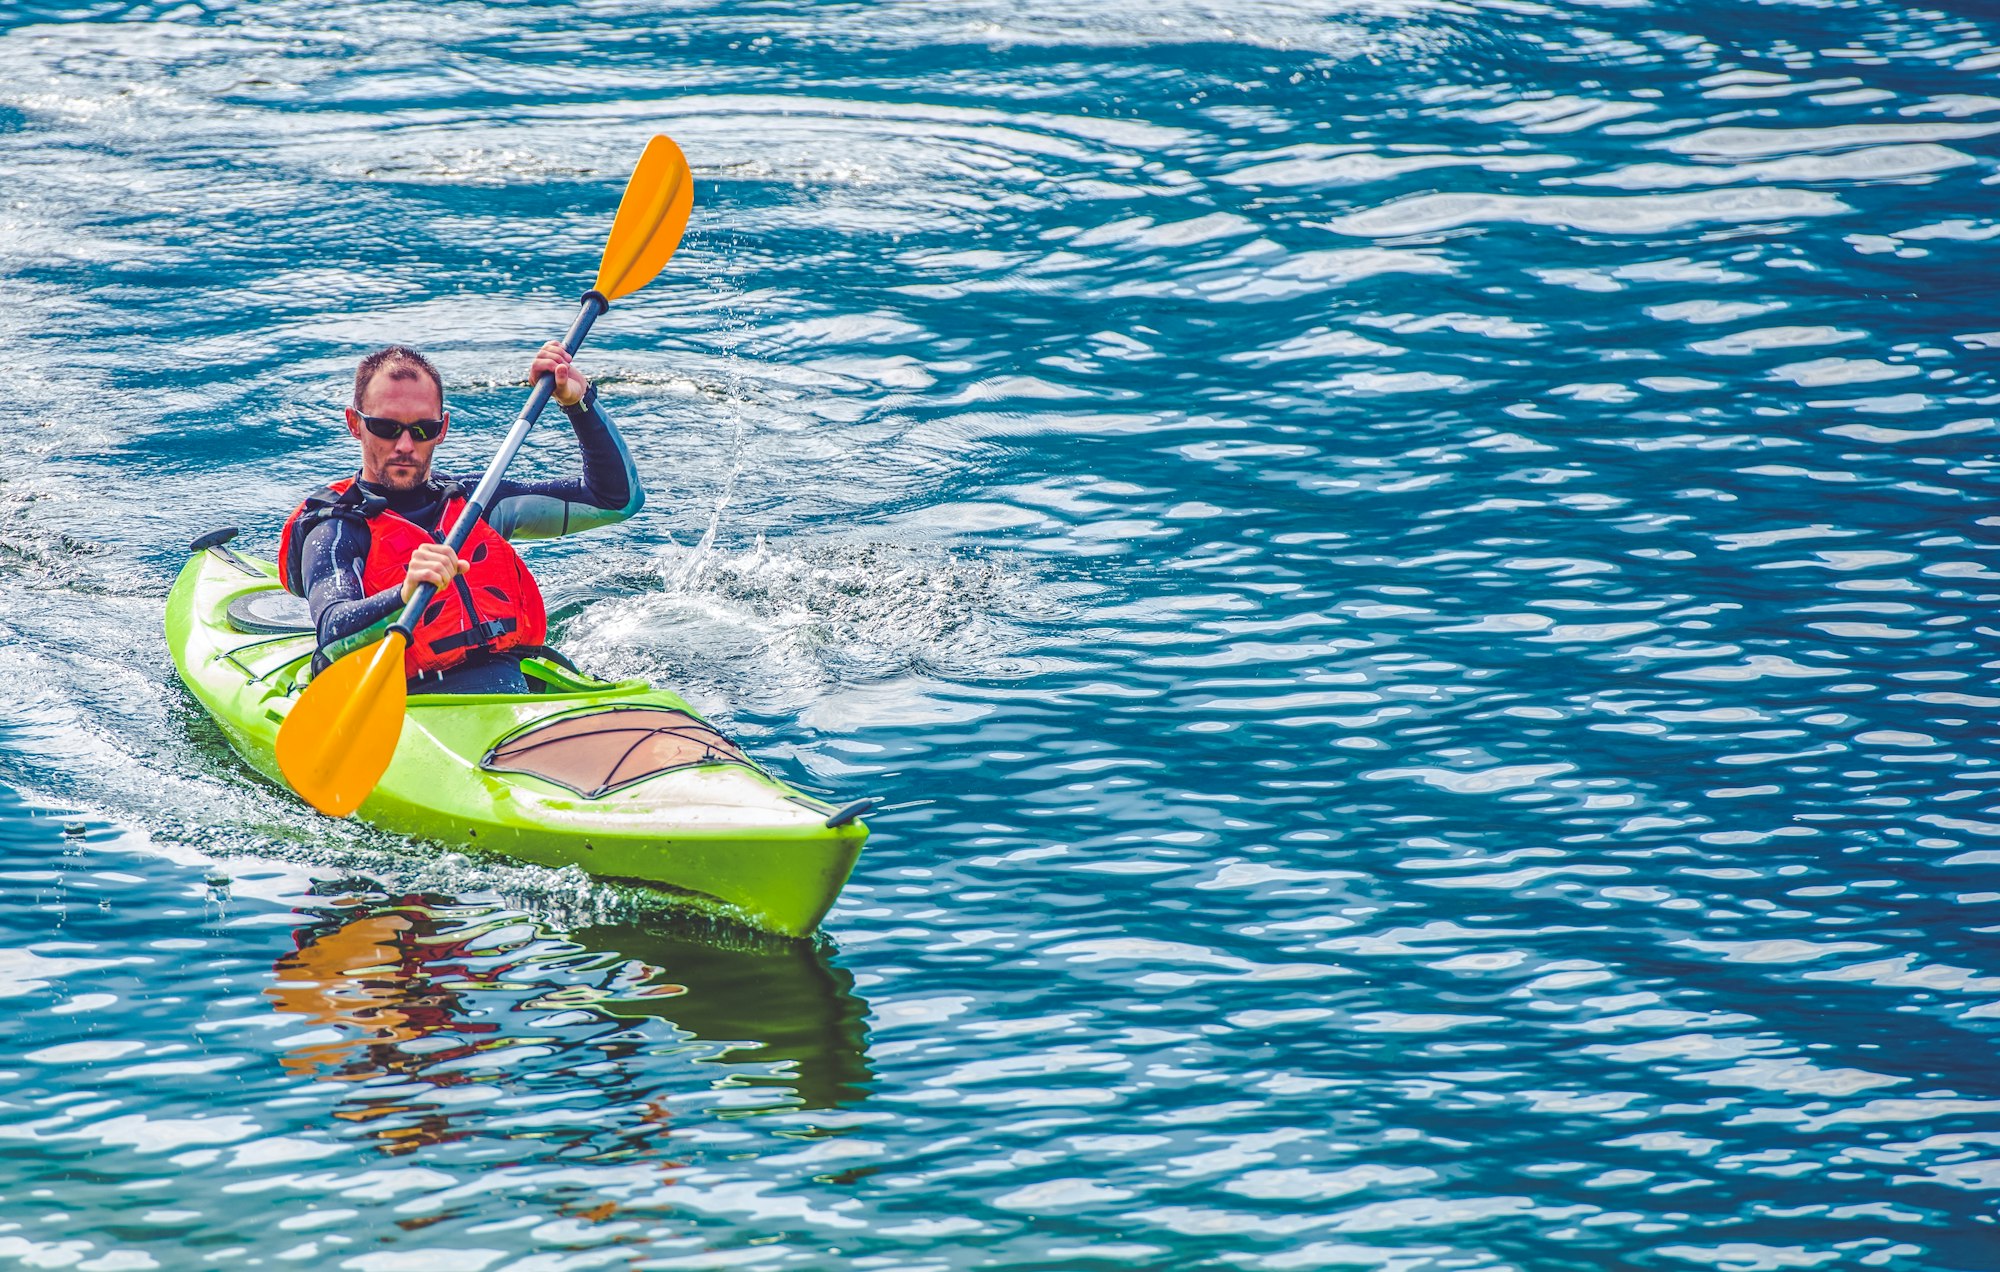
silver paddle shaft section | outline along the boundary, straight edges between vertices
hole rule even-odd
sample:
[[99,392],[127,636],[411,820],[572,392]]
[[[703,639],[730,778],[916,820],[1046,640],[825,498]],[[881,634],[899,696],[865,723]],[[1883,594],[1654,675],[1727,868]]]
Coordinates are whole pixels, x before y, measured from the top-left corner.
[[[463,546],[546,403],[554,393],[555,377],[546,373],[537,380],[528,399],[444,542],[455,555]],[[564,348],[573,356],[583,342],[597,317],[607,310],[610,302],[597,290],[584,293],[581,309],[564,339]],[[408,641],[418,620],[437,591],[436,584],[420,584],[391,630],[400,631]]]

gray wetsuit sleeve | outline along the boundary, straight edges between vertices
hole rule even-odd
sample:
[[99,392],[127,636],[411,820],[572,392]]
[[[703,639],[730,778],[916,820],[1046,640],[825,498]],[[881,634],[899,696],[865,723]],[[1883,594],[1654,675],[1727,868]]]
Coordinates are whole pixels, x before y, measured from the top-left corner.
[[310,529],[301,545],[301,572],[319,645],[325,656],[333,659],[381,638],[402,609],[400,589],[393,587],[371,595],[366,594],[362,577],[370,540],[365,521],[358,517],[334,516],[322,519]]
[[631,517],[643,506],[644,493],[626,443],[598,402],[594,385],[578,405],[562,408],[574,431],[582,457],[582,477],[535,481],[502,480],[484,518],[501,535],[510,539],[554,538],[617,523]]

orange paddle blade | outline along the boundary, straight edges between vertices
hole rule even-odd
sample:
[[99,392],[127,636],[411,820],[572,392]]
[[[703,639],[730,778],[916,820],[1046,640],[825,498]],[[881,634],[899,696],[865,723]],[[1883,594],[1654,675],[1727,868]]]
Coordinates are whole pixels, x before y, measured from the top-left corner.
[[652,137],[626,187],[602,256],[595,289],[611,301],[642,288],[660,272],[680,242],[692,206],[693,186],[687,162],[679,147],[663,134]]
[[404,663],[406,637],[393,629],[384,639],[342,657],[310,682],[279,729],[275,757],[286,780],[299,795],[323,813],[341,818],[353,812],[371,793],[392,758],[403,728],[407,690]]

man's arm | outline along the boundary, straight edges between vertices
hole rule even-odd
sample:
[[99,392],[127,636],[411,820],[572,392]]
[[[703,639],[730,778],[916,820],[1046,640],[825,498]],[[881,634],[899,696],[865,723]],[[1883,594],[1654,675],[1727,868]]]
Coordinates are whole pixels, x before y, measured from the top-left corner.
[[643,506],[644,493],[625,441],[597,401],[595,386],[588,389],[579,403],[562,407],[575,433],[583,461],[582,477],[533,481],[502,480],[484,519],[496,531],[508,539],[552,538],[613,524],[631,517]]
[[365,523],[357,517],[326,516],[310,529],[302,543],[301,569],[319,645],[326,656],[333,659],[381,638],[403,607],[399,588],[389,588],[370,596],[364,591],[363,572],[370,539]]

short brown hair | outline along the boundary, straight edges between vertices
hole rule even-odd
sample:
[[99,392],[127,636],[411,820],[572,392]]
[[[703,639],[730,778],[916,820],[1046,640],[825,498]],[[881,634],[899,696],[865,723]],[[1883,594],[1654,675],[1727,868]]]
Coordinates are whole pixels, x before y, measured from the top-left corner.
[[385,372],[391,380],[414,380],[426,375],[436,388],[441,410],[443,405],[444,393],[440,374],[430,360],[413,348],[403,345],[390,345],[374,351],[362,359],[355,374],[352,405],[357,411],[361,409],[364,393],[378,372]]

